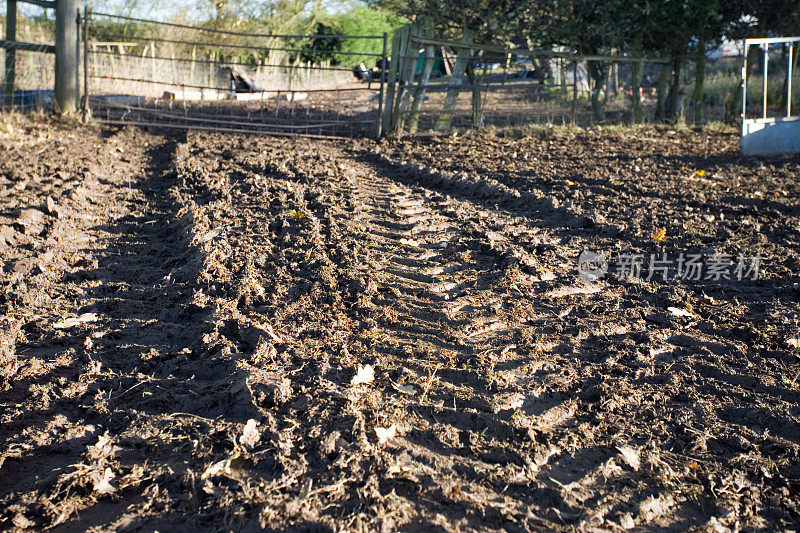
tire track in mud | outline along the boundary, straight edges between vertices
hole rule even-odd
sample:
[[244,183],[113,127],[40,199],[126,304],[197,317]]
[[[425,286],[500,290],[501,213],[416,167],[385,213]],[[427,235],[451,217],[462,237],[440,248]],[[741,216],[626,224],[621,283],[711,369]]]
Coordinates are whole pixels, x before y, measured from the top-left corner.
[[[411,431],[403,443],[415,461],[437,463],[441,469],[434,474],[421,468],[416,474],[431,478],[441,488],[466,483],[478,498],[506,511],[513,509],[530,519],[530,509],[522,511],[539,496],[522,491],[514,499],[505,487],[487,486],[485,481],[530,476],[547,480],[550,475],[538,476],[539,471],[548,472],[547,464],[562,454],[558,445],[538,444],[522,429],[529,420],[516,427],[507,421],[514,411],[537,415],[536,430],[541,436],[574,425],[575,402],[566,394],[538,401],[535,394],[520,394],[515,372],[500,380],[494,366],[517,347],[513,341],[520,336],[521,323],[535,315],[530,308],[516,315],[504,312],[526,296],[517,288],[517,295],[510,295],[502,279],[510,266],[518,274],[519,266],[538,273],[523,275],[535,291],[551,287],[554,277],[540,266],[526,250],[507,241],[510,236],[486,229],[484,220],[504,217],[409,183],[408,178],[386,173],[386,166],[368,164],[352,153],[334,151],[331,157],[337,162],[335,174],[341,178],[330,186],[353,198],[353,205],[341,218],[373,244],[376,254],[364,272],[382,272],[372,304],[394,312],[378,324],[386,337],[400,340],[406,352],[385,363],[388,371],[396,370],[404,378],[420,384],[435,377],[439,380],[435,401],[414,411],[430,424],[431,433],[447,436],[432,447],[429,433]],[[509,440],[522,441],[532,454],[516,453],[502,442]],[[478,450],[470,445],[471,432],[486,434],[490,437]],[[554,518],[532,520],[542,525]],[[421,366],[418,362],[417,349],[423,353]],[[450,460],[442,461],[442,453],[450,454]],[[494,224],[502,232],[503,224]]]
[[[356,177],[356,188],[365,194],[365,203],[379,206],[370,210],[369,226],[385,227],[387,218],[402,232],[391,235],[368,230],[372,236],[406,245],[399,259],[395,256],[384,262],[391,279],[400,277],[399,284],[421,290],[404,291],[417,303],[423,301],[426,309],[431,309],[430,287],[456,287],[454,305],[460,307],[469,293],[463,287],[475,287],[481,276],[444,282],[440,278],[420,277],[433,269],[439,274],[464,267],[461,261],[439,261],[440,257],[427,255],[421,260],[408,260],[418,249],[442,248],[442,238],[452,231],[452,242],[464,237],[464,228],[470,228],[479,246],[492,248],[496,263],[488,270],[503,271],[516,264],[525,268],[529,284],[524,292],[515,287],[517,295],[510,297],[507,286],[488,284],[479,289],[485,302],[487,293],[497,297],[483,304],[480,315],[526,299],[530,304],[526,319],[544,310],[526,329],[521,321],[479,320],[474,336],[469,329],[475,320],[456,323],[443,307],[437,307],[439,330],[460,326],[464,332],[455,350],[474,354],[492,352],[496,359],[518,347],[510,342],[519,338],[521,330],[533,336],[548,330],[573,308],[568,305],[571,297],[589,295],[599,289],[577,284],[575,275],[557,277],[535,257],[530,243],[520,242],[527,237],[535,244],[550,241],[552,233],[584,225],[585,217],[574,213],[560,216],[552,214],[558,204],[520,193],[490,179],[475,179],[463,174],[440,174],[431,168],[402,162],[397,164],[387,157],[355,157],[373,164],[343,168]],[[472,368],[481,368],[487,379],[471,384],[470,392],[480,402],[466,402],[465,407],[489,412],[478,414],[479,425],[493,429],[500,440],[514,440],[512,434],[497,431],[497,423],[509,422],[516,431],[525,428],[532,443],[529,456],[515,454],[508,445],[476,455],[485,463],[500,463],[504,480],[525,485],[514,490],[507,485],[500,491],[483,490],[483,501],[501,501],[506,512],[527,510],[528,525],[547,526],[570,523],[583,527],[599,526],[613,514],[624,528],[637,523],[672,523],[673,508],[686,507],[669,486],[650,491],[646,496],[630,492],[631,478],[654,480],[670,475],[671,469],[658,454],[649,455],[628,445],[615,446],[594,437],[594,431],[585,414],[578,420],[579,405],[599,393],[595,378],[581,379],[572,370],[559,373],[558,363],[548,369],[542,353],[523,364],[506,379],[506,395],[497,390],[496,362],[475,360]],[[600,323],[592,330],[578,333],[574,342],[611,334],[624,337],[632,331]],[[529,214],[523,220],[481,206],[487,204],[513,206]],[[409,232],[418,226],[434,228],[432,240],[408,241]],[[625,409],[629,401],[615,394],[605,404],[616,410]],[[644,460],[654,476],[633,474]],[[396,204],[405,207],[408,200],[415,209],[412,213],[392,209]],[[574,437],[575,431],[589,438],[587,443],[579,447]],[[547,509],[538,517],[530,511],[530,504]],[[467,202],[443,195],[454,189]],[[454,463],[477,465],[471,458],[464,456]],[[409,312],[412,321],[426,320],[427,316]],[[550,262],[551,269],[564,271],[564,264]],[[451,418],[445,428],[459,427]],[[421,215],[422,223],[406,218]],[[511,328],[517,335],[502,335]],[[413,438],[405,442],[414,450]],[[444,418],[441,410],[432,417]],[[336,158],[348,162],[346,155]],[[399,275],[395,269],[405,267]]]
[[[582,245],[586,234],[565,246],[566,219],[544,200],[523,208],[512,191],[497,195],[492,182],[467,176],[439,178],[427,167],[406,165],[376,156],[374,145],[193,136],[178,157],[178,169],[187,186],[181,194],[202,232],[223,228],[208,244],[203,291],[216,311],[216,329],[204,339],[208,354],[226,353],[237,366],[230,393],[232,403],[240,412],[253,403],[261,414],[262,445],[247,455],[251,493],[224,486],[225,497],[263,508],[259,524],[277,528],[316,520],[333,528],[428,527],[435,523],[451,530],[513,524],[522,529],[682,523],[678,515],[697,513],[698,504],[675,492],[675,472],[682,460],[666,452],[641,448],[623,417],[644,416],[662,407],[657,396],[641,399],[631,389],[648,378],[639,361],[621,360],[617,345],[633,349],[645,336],[642,318],[633,310],[611,322],[590,314],[593,304],[624,288],[611,284],[590,292],[576,279],[572,259],[556,252]],[[376,367],[376,381],[364,390],[349,386],[354,373],[365,363]],[[398,437],[386,447],[377,442],[375,428],[398,424]],[[207,498],[205,520],[231,512],[230,504]],[[315,487],[302,506],[297,499],[307,485]],[[509,201],[523,216],[496,207]],[[231,457],[217,449],[215,462]],[[416,395],[401,392],[410,384]]]
[[[775,370],[791,355],[770,349],[765,355],[716,329],[714,320],[647,323],[648,315],[687,293],[679,287],[655,283],[602,282],[589,291],[576,277],[574,258],[582,247],[612,247],[611,226],[585,213],[617,192],[592,186],[583,206],[576,187],[533,174],[529,165],[494,164],[510,156],[494,148],[448,173],[436,169],[448,162],[417,146],[197,134],[172,139],[128,129],[82,142],[98,160],[76,190],[57,199],[64,210],[46,221],[46,234],[10,233],[37,242],[72,229],[86,249],[69,248],[41,263],[29,283],[24,272],[41,248],[13,251],[17,312],[40,309],[32,320],[19,318],[11,362],[20,372],[5,375],[9,389],[0,459],[0,523],[87,529],[374,530],[710,529],[778,529],[797,519],[797,369]],[[46,305],[50,300],[57,314],[96,312],[98,321],[60,331]],[[367,386],[351,385],[358,367],[373,365],[375,380]],[[397,437],[380,443],[376,431],[394,425]],[[38,177],[40,155],[30,151],[28,170]],[[36,180],[26,178],[30,198],[42,193]],[[784,281],[769,278],[766,287],[777,292]],[[582,159],[579,164],[596,173],[597,163]],[[39,299],[49,287],[51,300]]]
[[[685,528],[692,524],[738,526],[736,497],[714,495],[697,498],[675,488],[683,484],[699,495],[705,489],[694,471],[714,471],[707,475],[728,487],[739,474],[725,461],[718,463],[697,458],[729,453],[726,448],[754,447],[749,438],[762,439],[745,430],[746,438],[714,437],[715,432],[740,433],[745,426],[730,413],[747,411],[738,408],[700,407],[701,401],[689,410],[685,393],[669,385],[692,380],[692,366],[703,376],[710,375],[705,368],[744,357],[748,347],[729,338],[708,342],[710,332],[668,335],[644,324],[640,316],[628,314],[628,321],[614,323],[583,314],[587,305],[609,309],[609,291],[631,311],[646,302],[664,306],[664,288],[601,283],[589,292],[571,275],[551,278],[555,289],[528,293],[528,298],[538,306],[561,303],[564,310],[531,324],[535,335],[556,327],[563,342],[564,333],[571,333],[571,342],[549,346],[562,354],[555,359],[571,371],[570,384],[550,394],[552,409],[544,411],[523,406],[524,413],[537,416],[532,425],[538,431],[542,423],[556,430],[539,436],[570,453],[556,453],[535,464],[542,469],[533,479],[540,484],[560,490],[561,496],[583,512],[578,516],[561,515],[566,521],[583,527],[608,526],[628,528],[643,525]],[[613,247],[606,238],[617,235],[620,227],[606,222],[604,217],[587,216],[585,211],[568,201],[560,208],[558,201],[542,201],[536,178],[524,183],[525,191],[462,172],[439,172],[423,163],[409,163],[378,154],[366,158],[400,178],[406,184],[417,183],[481,206],[511,207],[544,233],[571,239],[568,246],[579,250],[599,241]],[[781,430],[773,423],[774,436],[764,435],[760,445],[768,449],[795,449],[796,433],[785,410],[765,425],[781,418],[789,424]],[[681,451],[670,441],[659,447],[642,446],[641,434],[689,442]],[[719,400],[740,400],[734,391],[705,382],[700,390],[717,394]],[[657,356],[652,364],[645,355],[620,356],[640,344],[651,344],[650,357]],[[582,325],[578,328],[559,327],[559,319],[571,315]],[[541,256],[541,263],[563,273],[565,266]],[[708,518],[708,509],[718,505],[724,518]],[[657,355],[671,350],[664,345],[678,348],[662,360]],[[780,393],[766,402],[784,404]],[[676,364],[668,363],[677,353],[685,358]],[[574,345],[575,361],[564,357]],[[579,437],[558,430],[570,427]],[[738,380],[729,376],[722,380],[734,385]],[[711,440],[719,438],[712,454]],[[537,397],[536,386],[528,389]],[[697,349],[706,355],[691,354]]]
[[[353,225],[362,225],[367,238],[376,243],[375,248],[379,255],[374,266],[385,275],[378,288],[379,295],[373,302],[378,306],[391,308],[398,313],[396,321],[405,327],[419,333],[419,337],[410,337],[408,341],[422,341],[444,348],[476,351],[479,347],[474,338],[501,328],[503,323],[492,318],[494,300],[476,299],[479,289],[490,285],[493,277],[494,261],[480,251],[482,243],[473,236],[466,235],[448,211],[449,206],[444,197],[411,188],[387,179],[368,168],[354,164],[345,158],[339,169],[353,183],[350,190],[359,203],[368,206],[353,215]],[[464,327],[466,335],[446,345],[441,344],[442,327]],[[470,306],[471,320],[454,320],[453,316]],[[403,331],[393,327],[393,333],[403,335]]]
[[[529,511],[541,498],[524,486],[508,488],[508,481],[537,472],[559,453],[558,446],[531,438],[527,410],[543,414],[538,430],[543,436],[573,425],[574,404],[567,395],[541,401],[525,393],[525,380],[520,378],[532,363],[534,372],[548,366],[541,361],[516,364],[525,342],[522,323],[540,318],[541,313],[525,304],[524,291],[550,286],[527,251],[508,245],[494,214],[410,183],[364,160],[362,151],[331,142],[312,150],[302,144],[247,142],[227,158],[223,148],[200,154],[205,141],[195,138],[187,149],[198,183],[228,182],[218,193],[207,214],[227,226],[217,245],[233,254],[219,259],[218,276],[237,285],[264,284],[264,296],[235,311],[221,302],[240,332],[219,329],[220,340],[234,341],[230,349],[253,353],[245,366],[254,376],[266,372],[285,382],[286,397],[272,408],[265,404],[260,410],[277,436],[276,449],[286,442],[314,442],[319,434],[334,435],[344,447],[356,445],[368,463],[343,469],[308,470],[319,451],[299,452],[296,448],[276,454],[290,485],[299,486],[306,475],[315,479],[314,486],[332,486],[342,476],[365,480],[380,493],[356,500],[369,511],[356,514],[361,523],[375,525],[386,518],[387,509],[402,509],[407,523],[430,524],[438,522],[437,514],[458,509],[449,527],[480,527],[475,501],[500,524],[510,512],[516,521],[544,524],[559,520],[556,514],[541,519]],[[374,364],[378,378],[368,394],[354,394],[348,385],[358,365]],[[272,324],[279,340],[262,349],[260,341],[241,343],[242,332],[255,324]],[[375,426],[400,425],[398,443],[388,449],[375,445]],[[209,295],[241,302],[240,289]],[[269,523],[279,528],[290,517],[277,515]],[[412,385],[417,395],[407,396],[395,388]],[[303,401],[303,421],[290,406]],[[252,258],[252,269],[243,268],[242,254]],[[340,493],[338,506],[354,505]],[[430,497],[437,503],[419,506],[419,499]],[[293,500],[290,492],[279,496],[285,503]]]

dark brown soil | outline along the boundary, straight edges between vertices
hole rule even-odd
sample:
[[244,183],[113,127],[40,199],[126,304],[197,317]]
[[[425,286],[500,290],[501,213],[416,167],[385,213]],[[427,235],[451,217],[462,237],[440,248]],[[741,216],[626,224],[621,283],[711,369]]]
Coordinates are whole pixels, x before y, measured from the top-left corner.
[[[312,530],[316,531],[609,530],[792,530],[800,524],[800,374],[798,310],[800,295],[800,158],[740,158],[735,133],[712,130],[555,130],[519,140],[481,136],[386,143],[104,130],[44,118],[3,115],[0,127],[0,275],[3,284],[0,341],[0,529],[78,531]],[[607,276],[590,284],[579,278],[578,255],[585,250],[597,251],[614,265],[623,254],[699,254],[706,266],[723,255],[762,256],[760,279],[692,279]],[[375,380],[353,385],[353,378],[369,364]]]

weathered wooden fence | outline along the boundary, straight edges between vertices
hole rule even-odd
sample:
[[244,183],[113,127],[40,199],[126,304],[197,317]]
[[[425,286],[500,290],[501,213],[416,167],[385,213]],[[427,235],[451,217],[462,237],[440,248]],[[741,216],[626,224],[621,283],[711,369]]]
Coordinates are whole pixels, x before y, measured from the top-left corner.
[[[653,80],[666,60],[625,55],[585,55],[566,50],[533,50],[476,42],[474,30],[465,29],[459,41],[438,38],[430,21],[420,20],[395,31],[392,40],[390,67],[387,76],[387,95],[382,119],[384,131],[391,136],[424,132],[449,132],[453,127],[520,126],[534,122],[594,122],[630,120],[641,122],[656,106]],[[597,72],[601,72],[605,83],[597,83]]]
[[[5,52],[4,98],[3,102],[6,107],[14,107],[17,102],[15,94],[17,71],[17,51],[34,52],[54,55],[54,104],[57,111],[64,113],[72,113],[79,109],[79,91],[80,33],[81,16],[79,0],[7,0],[5,39],[0,40],[0,46]],[[17,2],[29,3],[44,8],[56,9],[56,16],[54,45],[48,44],[17,41]]]

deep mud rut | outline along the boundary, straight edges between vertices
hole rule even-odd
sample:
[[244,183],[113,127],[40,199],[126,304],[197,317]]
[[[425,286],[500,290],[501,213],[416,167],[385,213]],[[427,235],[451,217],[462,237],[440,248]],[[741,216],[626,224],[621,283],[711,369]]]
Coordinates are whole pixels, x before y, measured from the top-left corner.
[[[200,134],[156,135],[134,130],[96,131],[12,116],[14,127],[4,134],[2,217],[3,299],[0,519],[3,529],[110,530],[460,530],[786,529],[800,522],[798,331],[798,159],[744,159],[735,155],[735,135],[711,132],[555,135],[517,140],[479,138],[377,145],[366,141],[314,141]],[[761,280],[642,280],[611,277],[587,284],[577,276],[577,255],[588,248],[610,257],[622,250],[638,252],[763,253],[765,267]],[[374,368],[374,382],[353,386],[352,379],[366,364]],[[661,242],[648,236],[662,226],[669,236]]]

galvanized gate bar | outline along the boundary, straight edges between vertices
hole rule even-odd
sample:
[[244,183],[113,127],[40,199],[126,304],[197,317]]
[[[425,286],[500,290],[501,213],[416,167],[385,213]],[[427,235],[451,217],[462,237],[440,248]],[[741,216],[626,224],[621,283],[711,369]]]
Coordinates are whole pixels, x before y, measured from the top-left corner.
[[788,54],[787,77],[787,97],[786,115],[787,117],[791,116],[792,85],[793,67],[793,50],[794,46],[793,43],[788,43]]
[[[800,152],[800,116],[791,116],[793,64],[794,55],[793,50],[794,43],[800,42],[800,37],[781,38],[746,39],[744,46],[744,56],[742,66],[742,113],[741,148],[744,155],[768,155]],[[788,45],[787,84],[786,105],[783,116],[769,116],[768,99],[769,45]],[[762,46],[764,64],[762,72],[762,111],[759,118],[747,118],[747,105],[748,51],[751,46]]]
[[769,52],[768,50],[769,44],[763,44],[763,54],[764,66],[762,86],[763,91],[762,96],[763,119],[767,119],[767,106],[768,88],[767,84],[768,76],[769,56]]

